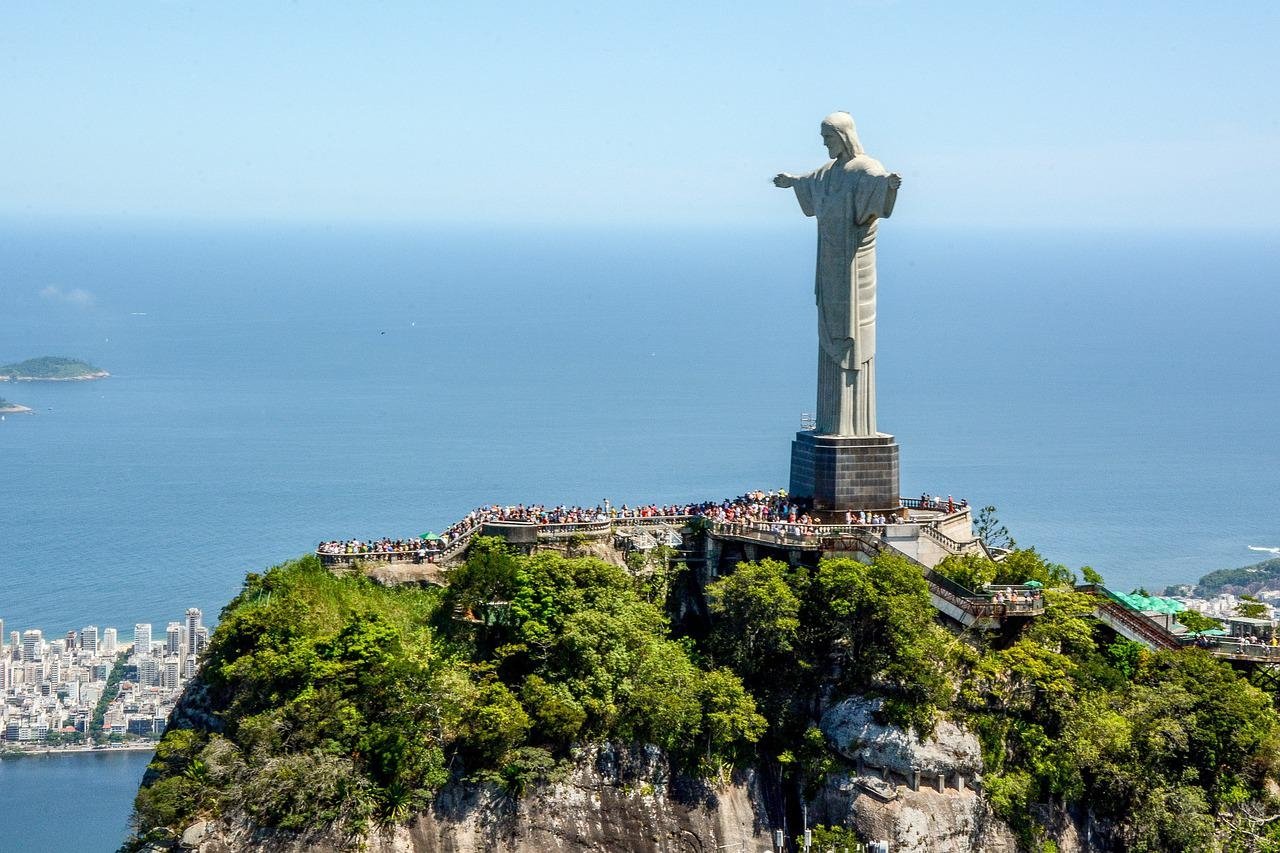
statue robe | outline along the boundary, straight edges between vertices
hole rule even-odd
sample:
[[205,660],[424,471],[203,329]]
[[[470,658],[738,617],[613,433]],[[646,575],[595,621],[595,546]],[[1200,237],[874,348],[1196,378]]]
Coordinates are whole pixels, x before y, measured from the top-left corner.
[[875,353],[875,240],[877,219],[890,216],[897,193],[889,187],[889,174],[879,162],[863,154],[847,160],[831,160],[817,170],[796,179],[793,187],[804,214],[818,218],[818,250],[815,283],[819,333],[819,360],[816,429],[818,434],[848,436],[876,436],[874,357]]

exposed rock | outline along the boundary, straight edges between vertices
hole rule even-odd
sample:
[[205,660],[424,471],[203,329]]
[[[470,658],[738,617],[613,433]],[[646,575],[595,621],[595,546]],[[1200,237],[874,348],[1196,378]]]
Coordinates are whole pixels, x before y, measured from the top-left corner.
[[993,816],[985,800],[971,792],[948,789],[943,792],[927,788],[914,791],[904,785],[898,785],[890,800],[883,796],[883,779],[878,786],[852,774],[832,774],[810,808],[810,820],[817,823],[850,825],[866,839],[888,841],[891,850],[909,853],[1016,853],[1016,839],[1009,828]]
[[370,853],[470,853],[474,851],[502,851],[506,853],[693,853],[721,848],[770,851],[770,834],[755,774],[738,774],[731,783],[714,787],[670,773],[666,758],[658,748],[625,749],[603,746],[579,750],[568,778],[532,789],[517,802],[490,785],[452,784],[441,793],[430,812],[418,815],[409,825],[354,841],[321,834],[295,835],[261,831],[226,819],[198,848],[200,852],[249,851],[256,853],[327,853],[361,846]]
[[210,822],[204,821],[199,821],[186,828],[181,837],[180,844],[183,849],[197,849],[205,838],[212,830],[213,826]]
[[938,774],[943,774],[950,784],[958,772],[968,780],[980,776],[982,768],[981,750],[977,737],[948,720],[939,721],[931,735],[923,740],[900,728],[877,720],[882,703],[877,699],[853,697],[836,704],[821,719],[821,729],[835,750],[850,761],[872,767],[884,767],[902,778],[909,778],[918,770],[929,785]]
[[[518,801],[492,785],[454,782],[441,792],[429,811],[416,815],[410,824],[352,839],[321,831],[298,834],[255,827],[230,815],[214,823],[192,825],[183,836],[183,846],[204,853],[322,853],[354,849],[383,853],[705,853],[720,849],[771,852],[772,829],[782,823],[779,791],[751,771],[737,773],[728,783],[713,786],[672,772],[664,754],[656,747],[630,748],[603,745],[579,749],[565,777],[530,789]],[[854,827],[865,839],[890,841],[890,849],[907,853],[1015,853],[1017,845],[1012,831],[996,817],[971,782],[981,771],[980,751],[973,735],[949,722],[940,723],[935,734],[922,742],[906,731],[875,720],[879,702],[856,697],[837,704],[823,717],[822,727],[838,753],[855,766],[832,774],[809,806],[809,822]],[[1090,846],[1086,827],[1065,813],[1041,821],[1064,849],[1080,853],[1108,849],[1099,843]],[[912,789],[916,769],[923,773],[918,789]],[[947,782],[941,791],[935,784],[940,773]],[[957,773],[967,782],[958,788]]]
[[984,853],[1013,853],[1018,847],[1010,828],[994,817],[986,801],[974,791],[982,770],[981,749],[976,737],[950,721],[940,720],[931,735],[921,741],[914,733],[879,720],[881,701],[854,696],[835,705],[821,719],[821,728],[834,750],[855,766],[846,774],[832,774],[811,810],[820,821],[854,826],[864,838],[889,841],[894,851],[953,853],[980,851]]
[[1043,804],[1032,807],[1032,816],[1057,846],[1059,853],[1107,853],[1126,849],[1123,839],[1116,832],[1116,827],[1108,821],[1095,819],[1086,808],[1078,804],[1069,807]]

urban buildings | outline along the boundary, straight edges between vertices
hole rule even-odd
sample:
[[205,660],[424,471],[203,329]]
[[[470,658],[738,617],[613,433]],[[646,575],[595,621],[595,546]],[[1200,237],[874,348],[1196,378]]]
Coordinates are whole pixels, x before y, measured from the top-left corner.
[[[195,674],[209,634],[199,609],[190,608],[182,622],[169,622],[164,643],[153,643],[151,624],[134,624],[132,645],[121,645],[116,628],[90,625],[49,642],[40,629],[10,630],[7,643],[0,643],[0,747],[34,748],[87,742],[91,739],[116,741],[162,735],[168,716],[187,681]],[[4,640],[4,623],[0,619],[0,641]],[[104,696],[110,700],[99,707]]]

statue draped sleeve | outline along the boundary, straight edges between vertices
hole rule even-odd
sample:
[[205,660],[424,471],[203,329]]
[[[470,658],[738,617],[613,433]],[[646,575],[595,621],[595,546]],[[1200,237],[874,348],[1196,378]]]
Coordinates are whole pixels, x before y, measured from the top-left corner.
[[796,197],[804,215],[812,217],[818,214],[815,205],[815,186],[817,182],[814,177],[818,173],[814,172],[795,179],[793,186]]
[[890,175],[876,162],[878,174],[870,170],[861,173],[854,194],[854,207],[856,223],[860,226],[864,226],[874,219],[887,218],[891,215],[896,198],[896,192],[891,192],[889,184]]

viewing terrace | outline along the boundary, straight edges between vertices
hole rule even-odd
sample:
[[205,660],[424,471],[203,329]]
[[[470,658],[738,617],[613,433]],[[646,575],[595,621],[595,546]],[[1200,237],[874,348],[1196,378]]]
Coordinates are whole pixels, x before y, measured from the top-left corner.
[[[555,546],[573,542],[607,542],[623,551],[646,550],[664,543],[683,551],[685,557],[706,562],[714,574],[722,550],[731,547],[751,560],[768,553],[794,561],[807,552],[812,560],[823,554],[852,554],[868,560],[889,549],[919,564],[929,584],[934,607],[962,624],[987,629],[999,628],[1009,618],[1037,616],[1044,611],[1039,589],[1010,586],[973,592],[933,572],[931,567],[948,554],[987,553],[985,544],[971,535],[971,517],[968,505],[927,499],[907,499],[896,509],[843,518],[844,524],[799,512],[778,495],[756,492],[732,502],[675,507],[611,510],[492,508],[477,510],[438,536],[431,535],[416,540],[338,541],[322,543],[316,554],[327,567],[371,564],[376,574],[379,566],[412,568],[415,579],[442,583],[442,569],[461,558],[476,535],[501,534],[514,544]],[[698,539],[703,547],[696,554],[685,546]],[[542,518],[568,515],[573,521],[546,521]]]
[[[691,525],[698,525],[700,530],[720,539],[742,541],[779,548],[811,551],[840,550],[839,545],[846,540],[923,538],[945,554],[985,553],[985,545],[972,535],[960,540],[952,534],[971,531],[970,509],[967,505],[905,498],[899,508],[872,514],[866,519],[847,523],[830,523],[804,514],[799,520],[734,516],[731,521],[718,518],[714,510],[723,506],[714,504],[695,512],[635,514],[580,511],[589,518],[570,522],[527,522],[535,529],[537,541],[549,544],[579,539],[607,541],[638,529],[653,528],[688,531]],[[496,508],[476,511],[446,530],[445,534],[414,539],[338,540],[322,543],[315,552],[326,566],[348,566],[357,563],[448,563],[459,558],[486,524],[500,523],[508,526],[520,523]],[[923,563],[933,565],[939,558]]]
[[[462,558],[472,541],[487,530],[511,537],[514,532],[530,544],[552,546],[575,542],[608,542],[623,551],[644,550],[668,543],[687,556],[711,562],[710,557],[694,555],[687,546],[700,537],[707,556],[735,543],[746,560],[771,553],[785,559],[800,554],[852,554],[868,560],[889,549],[921,565],[935,609],[963,625],[991,631],[1014,619],[1035,617],[1045,612],[1041,590],[1031,585],[992,586],[980,591],[969,590],[932,570],[946,555],[981,553],[998,560],[1000,556],[971,534],[972,521],[968,505],[926,499],[906,499],[898,509],[870,514],[849,524],[793,512],[779,513],[786,499],[772,493],[754,503],[728,502],[681,507],[647,507],[637,510],[557,509],[549,513],[538,508],[516,512],[496,507],[476,510],[438,536],[396,540],[325,542],[315,552],[324,566],[349,567],[359,564],[413,570],[398,577],[443,584],[443,569]],[[1171,631],[1166,622],[1135,609],[1128,598],[1103,586],[1085,585],[1078,588],[1096,597],[1095,617],[1122,636],[1158,651],[1197,646],[1217,657],[1242,664],[1280,668],[1280,647],[1247,638]],[[573,516],[573,521],[542,521],[547,517]]]

